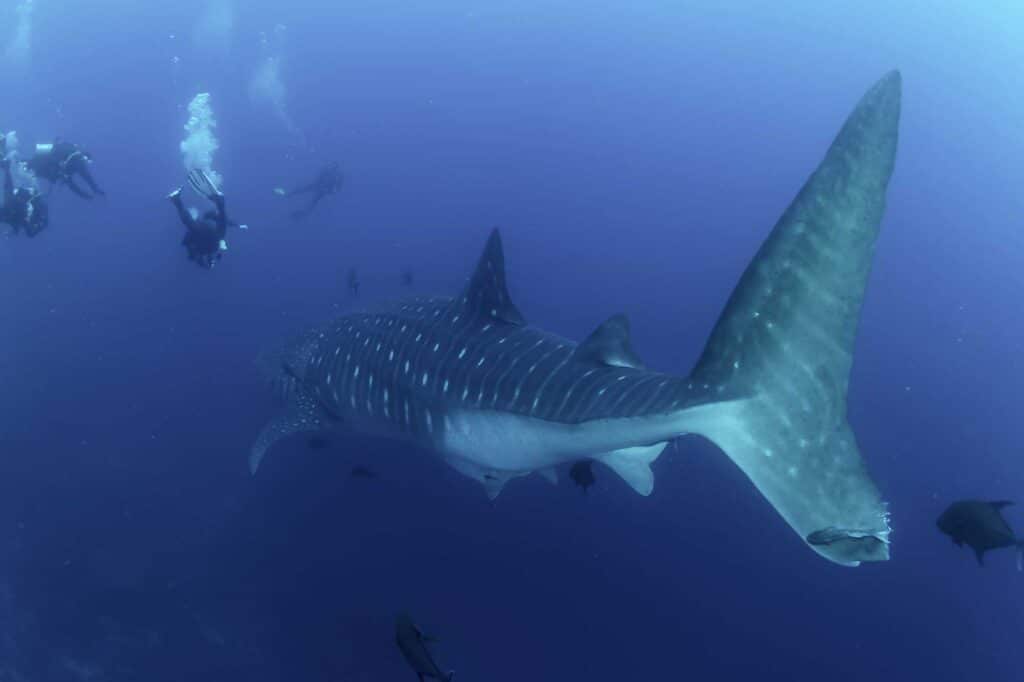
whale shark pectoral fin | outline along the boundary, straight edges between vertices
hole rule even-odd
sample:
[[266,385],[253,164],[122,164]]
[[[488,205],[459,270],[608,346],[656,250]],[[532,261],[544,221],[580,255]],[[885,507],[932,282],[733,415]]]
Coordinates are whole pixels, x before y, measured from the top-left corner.
[[250,451],[249,460],[250,474],[255,475],[266,454],[273,445],[290,435],[300,433],[315,433],[325,428],[322,412],[314,400],[299,388],[295,388],[285,411],[268,422],[259,433]]
[[441,642],[436,636],[433,636],[426,633],[418,626],[415,625],[413,626],[418,638],[424,643],[429,644],[433,644]]
[[249,460],[250,474],[255,475],[261,463],[269,449],[280,440],[290,435],[300,433],[312,433],[322,429],[321,423],[310,421],[306,415],[295,411],[289,410],[268,422],[260,432],[250,451]]
[[558,475],[555,467],[544,468],[536,470],[536,472],[552,485],[557,485],[558,481]]
[[594,459],[609,467],[616,473],[635,491],[644,496],[650,495],[653,490],[654,482],[654,474],[650,467],[651,463],[656,459],[667,446],[668,442],[662,442],[647,446],[641,446],[622,449],[594,456]]

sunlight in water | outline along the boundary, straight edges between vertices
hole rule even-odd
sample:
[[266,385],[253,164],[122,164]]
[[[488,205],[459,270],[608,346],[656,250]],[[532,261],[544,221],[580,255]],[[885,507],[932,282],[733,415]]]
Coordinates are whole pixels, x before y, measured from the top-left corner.
[[22,0],[15,9],[16,19],[13,37],[6,50],[5,56],[8,61],[16,64],[25,63],[30,56],[32,24],[33,0]]
[[268,107],[277,118],[281,120],[290,133],[299,131],[287,111],[286,99],[288,91],[282,80],[283,57],[282,56],[286,27],[278,23],[270,36],[264,33],[260,37],[262,58],[249,80],[249,99],[255,105]]

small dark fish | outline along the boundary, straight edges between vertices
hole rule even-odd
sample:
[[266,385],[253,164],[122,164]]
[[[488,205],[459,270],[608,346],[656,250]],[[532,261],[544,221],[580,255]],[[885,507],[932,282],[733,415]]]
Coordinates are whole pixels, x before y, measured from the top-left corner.
[[361,465],[357,465],[352,468],[350,476],[356,478],[365,478],[372,479],[377,478],[377,474],[373,471]]
[[347,282],[349,290],[355,295],[358,296],[361,284],[357,272],[355,268],[351,268],[348,273]]
[[430,679],[441,680],[445,682],[451,682],[454,672],[443,673],[435,662],[427,645],[437,640],[425,635],[413,622],[407,613],[401,613],[397,618],[395,639],[396,643],[407,663],[411,666],[421,682]]
[[979,565],[984,565],[984,553],[991,550],[1009,547],[1016,547],[1018,551],[1017,562],[1018,570],[1024,569],[1024,541],[1018,539],[1013,531],[1002,515],[1002,510],[1013,503],[1009,501],[993,501],[968,500],[955,502],[948,507],[937,520],[937,525],[941,532],[951,537],[954,544],[959,547],[965,544],[974,549]]
[[401,278],[401,285],[408,287],[412,287],[414,278],[412,268],[406,268],[402,271]]
[[582,489],[584,493],[587,493],[588,488],[594,485],[596,479],[593,473],[591,460],[580,460],[573,464],[570,470],[570,478]]
[[328,438],[321,436],[312,436],[307,441],[307,446],[311,449],[319,450],[329,448],[332,442]]

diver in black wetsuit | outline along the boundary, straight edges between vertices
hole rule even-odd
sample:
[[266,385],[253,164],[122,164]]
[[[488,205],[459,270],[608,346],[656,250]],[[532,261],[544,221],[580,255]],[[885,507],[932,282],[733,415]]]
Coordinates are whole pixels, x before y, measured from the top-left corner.
[[290,191],[279,188],[274,190],[278,195],[288,197],[303,194],[312,194],[308,207],[292,212],[293,219],[300,219],[309,215],[314,209],[321,199],[329,195],[337,193],[343,185],[343,175],[340,170],[340,163],[332,162],[321,170],[318,176],[313,182]]
[[353,295],[358,296],[361,284],[356,268],[351,268],[348,273],[347,282],[349,290],[351,291]]
[[0,163],[4,174],[3,193],[3,202],[0,208],[0,222],[6,223],[12,226],[15,233],[24,230],[27,236],[34,237],[48,226],[48,207],[44,198],[36,191],[26,188],[15,188],[10,168],[11,160],[4,157]]
[[[91,155],[77,145],[58,139],[54,143],[37,145],[35,154],[26,164],[38,177],[47,179],[53,185],[60,183],[66,184],[76,195],[90,200],[96,196],[104,196],[105,192],[98,186],[92,175],[89,167],[92,162]],[[93,194],[88,193],[75,183],[76,176],[87,184]]]
[[182,202],[180,187],[170,193],[168,197],[177,210],[180,220],[188,229],[181,243],[186,248],[189,259],[204,269],[211,269],[218,263],[227,247],[225,237],[229,223],[226,212],[224,196],[201,170],[193,170],[189,177],[190,183],[215,205],[215,209],[208,211],[195,219]]

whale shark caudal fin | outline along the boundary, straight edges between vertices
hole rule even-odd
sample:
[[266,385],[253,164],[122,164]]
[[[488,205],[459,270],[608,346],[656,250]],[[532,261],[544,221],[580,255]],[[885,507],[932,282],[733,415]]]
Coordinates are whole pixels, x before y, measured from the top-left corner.
[[896,154],[901,94],[901,76],[894,70],[872,87],[853,110],[822,161],[774,227],[736,286],[689,380],[705,391],[705,404],[684,411],[680,419],[686,432],[701,434],[715,443],[738,465],[789,524],[819,553],[843,565],[888,558],[888,513],[865,469],[846,415],[847,388],[858,321]]

